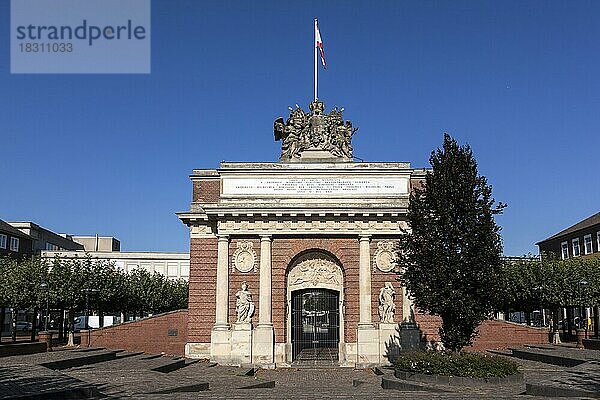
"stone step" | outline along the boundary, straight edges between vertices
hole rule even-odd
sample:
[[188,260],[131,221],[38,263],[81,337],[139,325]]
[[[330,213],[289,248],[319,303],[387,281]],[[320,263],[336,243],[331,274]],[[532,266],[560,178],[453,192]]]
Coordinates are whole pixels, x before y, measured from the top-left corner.
[[44,367],[55,370],[61,370],[93,364],[116,359],[117,352],[113,351],[100,351],[89,354],[73,351],[69,356],[61,359],[38,364]]

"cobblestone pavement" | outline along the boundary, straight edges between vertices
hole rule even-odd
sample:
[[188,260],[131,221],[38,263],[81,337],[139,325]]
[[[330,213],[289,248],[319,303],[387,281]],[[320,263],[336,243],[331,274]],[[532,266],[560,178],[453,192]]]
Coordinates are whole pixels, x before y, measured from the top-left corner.
[[[101,394],[109,398],[156,399],[243,399],[247,400],[274,399],[387,399],[391,398],[446,399],[477,398],[494,399],[541,398],[524,395],[526,383],[503,386],[477,387],[444,387],[445,393],[385,390],[381,388],[381,377],[372,370],[358,370],[337,368],[325,369],[294,369],[260,370],[253,376],[245,376],[248,369],[216,366],[204,361],[194,363],[168,373],[158,372],[151,369],[174,362],[172,358],[164,357],[155,358],[144,354],[119,353],[117,359],[56,371],[36,365],[46,362],[73,357],[80,357],[81,353],[65,351],[4,358],[0,360],[0,393],[7,393],[0,400],[18,394],[20,385],[27,384],[30,392],[42,387],[38,385],[66,387],[89,384],[96,385]],[[517,360],[522,365],[525,381],[534,382],[565,373],[566,367],[543,364],[535,361]],[[209,390],[192,392],[167,392],[197,385],[202,383],[209,383]],[[275,382],[274,387],[248,389],[243,387],[270,383]],[[392,374],[390,369],[382,369],[387,374]],[[5,391],[8,387],[12,392]],[[96,354],[92,351],[86,354]]]

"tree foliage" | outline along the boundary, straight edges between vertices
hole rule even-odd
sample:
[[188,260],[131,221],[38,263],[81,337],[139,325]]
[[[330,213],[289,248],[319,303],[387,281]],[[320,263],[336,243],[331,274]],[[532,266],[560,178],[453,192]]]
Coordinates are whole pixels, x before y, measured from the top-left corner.
[[516,310],[530,312],[541,307],[545,309],[555,310],[561,307],[587,306],[600,304],[600,258],[588,258],[580,257],[563,260],[547,257],[541,260],[537,258],[527,258],[516,261],[508,260],[504,263],[498,284],[499,298],[497,308],[503,310]]
[[[8,258],[0,258],[0,307],[10,307],[14,309],[45,309],[47,296],[50,308],[55,309],[67,310],[71,316],[77,311],[85,311],[86,299],[83,289],[96,289],[94,293],[89,295],[89,308],[99,313],[134,312],[141,315],[145,312],[159,313],[187,307],[188,285],[184,280],[171,280],[158,273],[151,274],[145,270],[139,268],[127,274],[110,262],[91,258],[87,256],[73,259],[56,257],[52,260],[46,260],[39,257],[26,258],[19,260]],[[42,289],[42,282],[47,284],[47,290]]]
[[494,222],[494,215],[502,211],[504,204],[496,205],[486,178],[478,174],[476,161],[469,146],[459,146],[453,138],[445,133],[443,147],[432,152],[430,159],[432,170],[428,172],[421,188],[417,188],[411,193],[408,211],[408,220],[411,231],[401,239],[401,259],[405,267],[402,275],[402,279],[419,309],[441,317],[440,338],[448,350],[457,351],[471,344],[476,335],[476,330],[480,323],[492,314],[496,301],[494,288],[501,268],[501,247],[500,227]]

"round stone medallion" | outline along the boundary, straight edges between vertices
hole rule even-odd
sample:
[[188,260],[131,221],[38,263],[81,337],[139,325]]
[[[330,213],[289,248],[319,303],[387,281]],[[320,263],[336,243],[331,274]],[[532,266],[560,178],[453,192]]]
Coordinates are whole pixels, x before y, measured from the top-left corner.
[[253,248],[253,242],[238,242],[236,251],[233,255],[233,264],[234,268],[241,272],[246,273],[255,270],[256,262],[256,254]]
[[377,243],[377,249],[374,256],[374,264],[380,271],[385,272],[390,272],[394,270],[396,266],[396,243],[392,241],[383,241]]

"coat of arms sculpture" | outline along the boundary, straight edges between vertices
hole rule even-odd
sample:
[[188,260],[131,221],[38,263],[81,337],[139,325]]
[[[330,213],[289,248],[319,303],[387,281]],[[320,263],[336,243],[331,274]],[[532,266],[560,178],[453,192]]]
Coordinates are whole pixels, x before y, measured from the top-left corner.
[[310,112],[306,112],[297,105],[295,109],[290,108],[290,114],[286,122],[281,116],[274,122],[274,135],[276,141],[282,140],[281,161],[297,161],[303,158],[303,154],[313,153],[312,159],[324,159],[335,158],[344,161],[353,161],[353,152],[351,141],[352,137],[358,129],[353,127],[351,121],[344,121],[342,116],[343,110],[336,107],[327,114],[324,113],[325,107],[324,103],[315,99],[309,106]]

